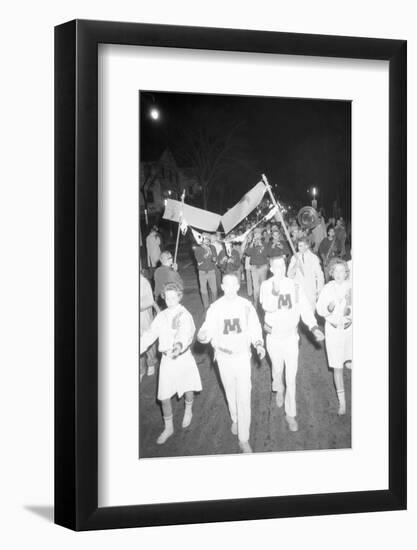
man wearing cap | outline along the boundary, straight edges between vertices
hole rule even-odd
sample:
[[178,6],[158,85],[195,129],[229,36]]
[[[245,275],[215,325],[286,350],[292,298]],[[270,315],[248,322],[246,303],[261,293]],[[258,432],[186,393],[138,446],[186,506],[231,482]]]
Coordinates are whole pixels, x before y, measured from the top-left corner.
[[210,235],[207,233],[203,233],[202,238],[202,244],[194,247],[194,254],[196,259],[199,279],[200,290],[204,308],[207,310],[210,304],[208,289],[210,289],[211,295],[211,301],[214,302],[217,298],[216,268],[217,256],[216,249],[210,242]]

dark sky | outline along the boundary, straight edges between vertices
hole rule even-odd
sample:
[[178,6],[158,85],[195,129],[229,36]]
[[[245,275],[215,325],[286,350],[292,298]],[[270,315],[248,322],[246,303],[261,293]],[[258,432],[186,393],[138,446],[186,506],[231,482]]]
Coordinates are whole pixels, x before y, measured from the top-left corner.
[[[319,204],[330,210],[332,202],[338,198],[345,215],[350,218],[350,147],[351,103],[346,101],[276,98],[247,96],[233,96],[177,93],[160,93],[154,91],[140,94],[141,130],[141,160],[151,160],[156,158],[167,145],[174,149],[178,143],[178,130],[191,124],[195,125],[204,124],[204,120],[199,120],[199,113],[208,113],[211,126],[222,133],[224,120],[239,123],[239,134],[246,143],[245,157],[252,163],[256,174],[247,172],[240,175],[240,184],[231,188],[227,198],[231,206],[258,181],[257,176],[265,173],[271,184],[277,185],[282,199],[309,205],[312,199],[307,190],[314,186],[319,189]],[[147,113],[154,103],[161,111],[161,119],[156,122],[151,120]]]

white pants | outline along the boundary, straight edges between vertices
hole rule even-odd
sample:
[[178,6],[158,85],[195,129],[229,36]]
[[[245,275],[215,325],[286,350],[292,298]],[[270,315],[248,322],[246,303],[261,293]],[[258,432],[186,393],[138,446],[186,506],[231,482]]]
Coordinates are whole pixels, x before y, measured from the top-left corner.
[[253,294],[252,274],[250,267],[249,269],[245,269],[246,275],[247,293],[250,298]]
[[261,284],[267,279],[268,269],[268,265],[255,266],[257,265],[252,265],[251,268],[252,282],[253,290],[253,294],[255,306],[259,304],[260,288]]
[[285,397],[285,413],[289,416],[296,417],[296,376],[298,367],[299,339],[298,332],[282,338],[268,334],[266,340],[266,347],[272,363],[272,391],[284,392],[283,376],[284,364],[285,362],[285,384],[286,388]]
[[244,442],[249,441],[250,426],[251,418],[251,370],[250,355],[247,353],[230,355],[216,350],[216,359],[218,364],[220,375],[226,395],[232,422],[237,422],[239,441]]

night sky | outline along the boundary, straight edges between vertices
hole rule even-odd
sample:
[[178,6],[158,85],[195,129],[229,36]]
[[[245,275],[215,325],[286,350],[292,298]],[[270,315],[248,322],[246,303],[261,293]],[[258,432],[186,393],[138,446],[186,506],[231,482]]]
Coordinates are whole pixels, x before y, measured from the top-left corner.
[[[219,207],[220,188],[226,184],[227,190],[222,208],[233,206],[243,194],[259,181],[261,173],[265,173],[270,183],[277,186],[276,193],[279,198],[299,206],[311,203],[311,195],[307,192],[314,186],[319,189],[318,202],[329,214],[334,200],[338,199],[345,217],[350,218],[351,162],[350,158],[351,106],[349,101],[322,100],[174,93],[161,93],[153,91],[140,94],[140,161],[156,160],[166,147],[170,147],[176,157],[182,141],[182,130],[209,124],[212,133],[221,135],[227,125],[237,125],[241,147],[232,176],[216,183],[209,200],[209,206],[214,210]],[[161,112],[161,120],[153,121],[147,113],[154,104]]]

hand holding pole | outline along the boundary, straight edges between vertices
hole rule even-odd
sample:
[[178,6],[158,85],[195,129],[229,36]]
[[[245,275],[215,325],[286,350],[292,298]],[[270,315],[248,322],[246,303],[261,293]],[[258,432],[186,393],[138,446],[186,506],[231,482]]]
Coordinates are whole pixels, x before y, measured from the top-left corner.
[[[270,198],[272,202],[276,207],[279,220],[284,230],[285,235],[292,251],[297,260],[296,251],[294,245],[292,241],[284,220],[282,215],[281,210],[272,192],[268,181],[265,175],[262,173],[262,179],[264,183],[269,194]],[[300,270],[304,276],[304,272],[300,264]]]

